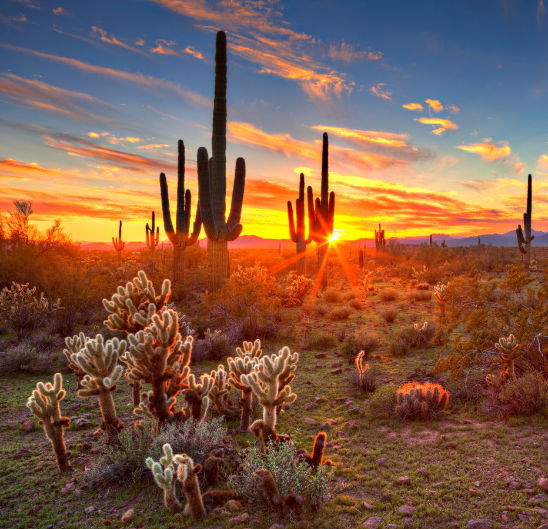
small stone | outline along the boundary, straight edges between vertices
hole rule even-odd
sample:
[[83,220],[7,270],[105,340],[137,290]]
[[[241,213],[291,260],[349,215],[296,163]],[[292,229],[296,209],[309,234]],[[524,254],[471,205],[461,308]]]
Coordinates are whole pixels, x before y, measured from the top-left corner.
[[71,425],[73,425],[80,428],[81,427],[85,427],[92,426],[92,422],[87,419],[82,417],[83,418],[78,418],[71,422]]
[[475,520],[469,520],[466,525],[466,529],[493,529],[494,526],[492,521],[487,519],[479,519]]
[[548,478],[539,478],[537,483],[541,489],[547,492],[548,492]]
[[445,448],[452,449],[456,449],[457,447],[457,442],[455,441],[449,441],[451,442],[444,443],[442,446]]
[[342,366],[342,362],[335,362],[331,364],[331,367],[337,368],[335,367],[340,367]]
[[407,476],[403,476],[396,479],[397,483],[403,485],[409,485],[411,482],[409,477]]
[[244,513],[236,517],[229,519],[229,523],[234,524],[240,524],[245,522],[249,520],[250,519],[250,515],[248,513]]
[[372,516],[374,517],[370,517],[361,525],[369,529],[375,529],[380,525],[384,523],[384,519],[378,516]]
[[384,457],[383,457],[376,460],[375,463],[382,466],[386,464],[388,462],[388,458]]
[[334,374],[340,374],[342,373],[342,369],[340,368],[339,368],[332,370],[331,373]]
[[428,474],[429,476],[429,471],[424,467],[418,470],[418,472],[419,474],[427,476]]
[[304,406],[304,409],[308,411],[315,408],[316,406],[316,404],[314,403],[309,403]]
[[540,507],[535,507],[534,509],[544,518],[548,518],[548,510]]
[[84,510],[85,514],[90,514],[96,509],[92,506],[90,506]]
[[235,500],[230,500],[224,504],[223,508],[230,511],[237,511],[241,509],[242,507],[241,503]]
[[302,422],[310,423],[314,423],[318,422],[314,419],[309,417],[304,417],[306,418],[302,419]]
[[478,481],[473,484],[477,487],[480,487],[481,485],[482,484]]
[[546,495],[547,494],[540,494],[530,498],[527,503],[530,504],[535,504],[544,503],[548,498]]
[[315,358],[320,359],[326,358],[327,354],[328,353],[318,353],[314,355]]
[[356,406],[354,406],[348,410],[351,412],[355,412],[363,410],[362,409],[362,407],[358,405]]
[[347,421],[349,422],[345,422],[342,426],[343,429],[351,429],[358,428],[358,423],[355,421]]
[[366,510],[370,510],[374,507],[372,505],[365,501],[363,501],[362,504],[363,508],[365,508]]
[[[226,513],[221,506],[216,506],[211,512],[215,514],[220,515],[226,514]],[[189,514],[188,512],[184,514]]]
[[35,421],[31,420],[27,420],[22,423],[20,427],[23,430],[27,432],[30,432],[34,430],[35,426]]
[[443,482],[439,482],[435,484],[432,486],[438,488],[440,487],[443,487],[444,483]]
[[509,488],[516,490],[520,489],[522,486],[523,485],[519,482],[517,481],[513,481],[509,483]]
[[133,518],[134,513],[134,509],[133,508],[129,508],[122,516],[121,519],[122,523],[126,524],[131,522]]
[[396,524],[387,524],[386,527],[386,529],[396,529],[401,528],[401,526]]
[[469,489],[470,494],[473,494],[471,495],[477,496],[481,495],[481,492],[476,489],[471,489],[473,488]]
[[70,483],[66,483],[65,488],[69,491],[73,491],[75,489],[75,485],[73,483],[69,482]]
[[83,494],[83,490],[78,488],[75,488],[74,490],[74,494],[77,496],[81,496]]
[[407,505],[401,505],[397,510],[399,513],[407,515],[415,514],[417,511],[417,509],[415,507]]
[[519,511],[521,508],[519,506],[507,505],[506,508],[507,510],[512,511]]
[[268,529],[285,529],[285,525],[276,523],[269,527],[271,528]]
[[326,423],[332,426],[338,423],[337,422],[337,421],[333,419],[328,419],[327,418]]
[[385,493],[387,492],[383,493],[382,492],[381,499],[384,502],[389,502],[392,500],[393,496],[391,493]]
[[324,422],[325,423],[320,423],[319,426],[321,429],[325,429],[329,426],[328,423]]
[[544,524],[538,527],[537,529],[548,529],[548,523]]
[[60,495],[63,496],[64,496],[68,495],[70,491],[68,489],[64,488],[63,487],[60,491]]
[[21,449],[17,451],[12,455],[15,457],[22,457],[22,456],[30,454],[30,451],[26,449]]
[[531,461],[531,458],[527,457],[525,457],[521,459],[522,464],[523,463],[527,463]]
[[371,401],[371,399],[367,398],[365,399],[364,400],[364,404],[369,404]]
[[315,397],[315,402],[317,403],[321,403],[326,402],[326,398],[322,397]]
[[534,489],[526,488],[527,489],[523,489],[522,493],[523,492],[529,496],[534,496],[536,491]]

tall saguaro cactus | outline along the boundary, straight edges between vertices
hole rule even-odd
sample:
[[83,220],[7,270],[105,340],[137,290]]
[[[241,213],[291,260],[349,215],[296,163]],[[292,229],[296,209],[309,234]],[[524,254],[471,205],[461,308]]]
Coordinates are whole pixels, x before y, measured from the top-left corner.
[[[159,227],[155,227],[155,213],[153,210],[152,215],[152,226],[151,228],[147,222],[146,227],[146,240],[147,246],[153,253],[159,242]],[[156,235],[155,233],[156,230]]]
[[317,243],[318,270],[322,273],[321,282],[322,288],[327,286],[328,273],[327,264],[328,242],[333,233],[335,206],[335,192],[329,193],[328,149],[328,135],[324,132],[323,136],[322,159],[321,182],[321,192],[320,197],[316,197],[314,204],[312,188],[308,186],[307,193],[309,216],[309,223],[312,218],[310,211],[313,211],[314,218],[313,229],[310,236],[313,241]]
[[523,217],[524,219],[524,225],[525,235],[520,224],[516,230],[519,250],[524,256],[525,266],[526,270],[529,270],[531,259],[531,242],[534,238],[534,235],[531,235],[531,226],[532,204],[532,177],[530,173],[528,176],[527,205],[527,210]]
[[209,164],[207,148],[201,147],[198,151],[198,174],[200,207],[203,223],[208,239],[208,291],[214,292],[224,285],[227,276],[228,258],[227,242],[236,240],[243,228],[240,223],[245,184],[245,160],[239,157],[236,162],[235,176],[229,218],[225,221],[226,207],[226,142],[227,108],[226,94],[227,84],[227,40],[224,31],[219,31],[216,38],[215,73],[215,92],[213,116],[212,160]]
[[293,209],[291,201],[287,202],[288,217],[290,237],[293,242],[296,243],[296,252],[297,256],[302,255],[297,261],[297,275],[305,275],[306,271],[306,245],[312,242],[312,231],[314,227],[314,211],[309,209],[309,236],[305,238],[305,187],[304,174],[301,172],[299,184],[299,198],[295,200],[296,212],[296,227],[293,213]]
[[173,270],[172,275],[174,284],[184,280],[185,256],[186,247],[195,243],[200,233],[202,225],[199,202],[197,209],[192,233],[189,237],[191,213],[191,193],[189,189],[185,190],[185,148],[183,140],[178,140],[178,175],[176,225],[174,230],[171,216],[167,180],[164,173],[160,173],[160,182],[163,218],[165,231],[169,239],[173,246]]
[[119,237],[115,239],[116,238],[112,237],[113,246],[118,253],[118,264],[120,267],[121,263],[121,253],[124,248],[125,248],[125,242],[122,241],[122,222],[120,219],[119,226]]
[[376,252],[385,247],[386,243],[385,236],[385,230],[381,229],[381,225],[379,222],[379,228],[378,233],[376,229],[375,232],[375,238]]

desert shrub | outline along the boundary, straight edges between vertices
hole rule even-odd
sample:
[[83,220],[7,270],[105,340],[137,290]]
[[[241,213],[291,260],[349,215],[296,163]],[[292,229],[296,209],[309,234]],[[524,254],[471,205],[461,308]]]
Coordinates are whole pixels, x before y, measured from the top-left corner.
[[397,339],[389,344],[388,349],[389,354],[393,356],[405,356],[408,352],[410,347],[406,341],[402,339]]
[[314,283],[313,281],[303,276],[299,276],[293,271],[287,276],[286,281],[289,285],[281,294],[282,306],[290,308],[300,307],[303,305],[304,299],[312,287]]
[[422,280],[431,285],[435,285],[439,282],[441,282],[445,275],[443,270],[437,267],[432,267],[425,272],[422,277]]
[[418,291],[410,294],[410,297],[409,297],[411,301],[430,301],[432,298],[432,293],[429,291]]
[[493,388],[489,388],[485,410],[499,417],[504,417],[512,415],[526,415],[537,412],[545,407],[548,403],[548,381],[544,380],[540,373],[529,372],[522,377],[508,380],[499,390]]
[[360,300],[356,299],[351,299],[348,303],[349,306],[354,309],[359,311],[363,308],[361,303]]
[[397,401],[396,392],[397,394],[397,388],[393,385],[388,385],[382,386],[371,396],[370,407],[371,415],[376,418],[384,418],[393,417],[395,412],[395,408]]
[[319,316],[325,316],[328,312],[328,308],[326,304],[322,302],[316,302],[314,306],[314,313],[318,315]]
[[363,329],[362,330],[358,330],[348,335],[342,345],[341,350],[344,355],[349,357],[353,357],[363,350],[366,356],[378,348],[379,344],[378,336]]
[[392,308],[388,309],[381,312],[381,317],[388,323],[393,323],[396,319],[398,315],[398,311],[396,309]]
[[187,453],[194,461],[201,462],[210,450],[212,445],[219,444],[227,433],[226,427],[222,424],[223,418],[215,418],[201,422],[198,426],[193,419],[182,423],[175,423],[162,426],[158,433],[156,422],[145,418],[142,429],[126,429],[121,431],[118,437],[119,446],[106,446],[103,453],[97,460],[93,467],[83,475],[86,480],[92,487],[98,487],[113,484],[125,485],[143,480],[153,481],[153,477],[145,462],[147,456],[157,460],[162,456],[162,447],[165,443],[169,443],[176,454]]
[[367,392],[373,392],[376,390],[378,383],[377,371],[375,366],[372,367],[364,362],[365,354],[363,355],[359,354],[355,360],[357,370],[355,373],[355,385],[361,390]]
[[391,288],[387,289],[385,289],[381,291],[379,295],[381,300],[384,302],[392,301],[396,301],[399,297],[398,293],[395,289]]
[[350,316],[353,312],[351,308],[347,306],[341,306],[333,309],[329,314],[329,318],[334,321],[338,321],[346,319]]
[[67,372],[68,363],[65,356],[61,353],[40,352],[29,346],[26,340],[5,352],[0,353],[0,376],[22,374],[45,374],[53,372]]
[[309,333],[311,334],[306,338],[306,349],[318,350],[329,349],[335,347],[337,343],[337,338],[331,333],[326,331],[322,331],[316,334]]
[[277,336],[281,328],[281,314],[280,289],[274,277],[270,276],[265,268],[255,265],[254,267],[243,269],[239,266],[222,288],[207,298],[206,302],[210,321],[220,322],[225,327],[225,331],[232,343],[240,342],[245,339],[267,338],[268,337]]
[[409,419],[420,419],[424,420],[436,418],[445,410],[449,401],[449,393],[439,384],[411,382],[403,385],[397,392],[397,403],[395,409],[395,413],[398,418],[402,420]]
[[325,291],[323,295],[323,298],[326,302],[331,303],[337,303],[342,301],[343,300],[343,296],[341,292],[337,290],[332,287],[328,287]]
[[425,291],[429,290],[429,283],[419,283],[415,285],[415,289],[421,291]]
[[207,360],[219,361],[232,354],[232,348],[229,342],[228,337],[219,330],[212,332],[208,328],[203,339],[195,341],[193,345],[191,358],[192,362],[197,362]]
[[353,290],[346,293],[345,292],[344,299],[348,301],[356,299],[356,294]]
[[437,326],[429,322],[424,322],[422,326],[415,324],[401,328],[395,335],[395,341],[400,340],[406,344],[408,348],[412,348],[417,347],[422,348],[427,347],[437,331]]
[[[239,496],[257,499],[257,483],[253,473],[259,469],[266,469],[270,471],[275,480],[281,495],[295,493],[303,495],[315,511],[329,500],[330,496],[328,484],[333,472],[330,467],[323,465],[319,466],[315,474],[307,463],[297,461],[297,448],[293,442],[271,445],[265,453],[258,448],[253,446],[244,450],[244,460],[241,467],[242,471],[229,477],[228,482],[229,487]],[[261,500],[266,501],[261,494]]]

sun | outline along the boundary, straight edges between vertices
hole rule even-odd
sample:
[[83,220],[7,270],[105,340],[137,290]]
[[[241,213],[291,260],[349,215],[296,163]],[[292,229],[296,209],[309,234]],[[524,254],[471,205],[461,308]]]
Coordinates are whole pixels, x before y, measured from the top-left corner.
[[344,232],[340,230],[335,229],[332,235],[329,240],[330,243],[338,240],[341,239],[344,234]]

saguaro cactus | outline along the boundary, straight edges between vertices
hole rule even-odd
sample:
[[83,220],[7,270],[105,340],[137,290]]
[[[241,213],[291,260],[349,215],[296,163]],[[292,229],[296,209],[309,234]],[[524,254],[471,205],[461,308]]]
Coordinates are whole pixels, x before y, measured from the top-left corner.
[[54,384],[38,382],[36,388],[28,399],[27,406],[36,417],[40,419],[39,424],[43,425],[46,436],[51,442],[57,460],[57,464],[60,471],[65,472],[72,471],[64,441],[64,427],[70,426],[70,419],[67,417],[62,417],[59,403],[65,397],[66,393],[62,388],[63,379],[60,373],[54,374]]
[[311,233],[314,227],[314,211],[309,208],[308,214],[309,220],[309,236],[305,238],[305,185],[304,174],[301,172],[299,184],[299,197],[295,200],[296,210],[296,227],[293,213],[293,209],[291,201],[287,202],[288,217],[290,237],[293,242],[296,243],[296,256],[303,255],[297,259],[297,275],[305,275],[306,271],[306,245],[312,242],[312,238]]
[[[152,215],[152,226],[151,228],[147,222],[146,227],[146,240],[147,246],[153,253],[159,242],[159,227],[155,227],[155,213],[153,210]],[[155,233],[156,230],[156,235]]]
[[167,181],[164,173],[160,173],[160,182],[164,228],[167,235],[173,246],[173,266],[172,275],[174,283],[184,280],[185,256],[186,247],[195,243],[199,236],[201,229],[201,211],[199,202],[197,208],[196,217],[193,226],[193,232],[189,237],[191,213],[191,193],[189,189],[185,190],[185,147],[183,141],[179,139],[178,144],[178,176],[176,226],[174,230],[171,216]]
[[381,229],[381,225],[379,222],[379,228],[378,233],[376,229],[375,232],[375,239],[376,251],[378,251],[383,248],[384,248],[386,244],[385,235],[385,230]]
[[228,253],[227,242],[236,240],[243,228],[240,223],[245,184],[245,162],[243,158],[237,158],[230,214],[225,221],[226,205],[226,135],[227,113],[226,91],[227,87],[227,40],[224,31],[219,31],[216,38],[215,73],[215,92],[213,118],[212,151],[212,160],[209,164],[207,148],[201,147],[198,151],[198,174],[200,207],[203,223],[208,239],[208,291],[214,292],[224,285],[227,277],[228,263]]
[[362,269],[364,268],[364,252],[362,248],[359,248],[359,268]]
[[116,238],[112,237],[112,242],[114,247],[118,254],[118,264],[120,267],[121,263],[121,253],[124,248],[125,248],[125,242],[122,241],[122,222],[120,219],[119,226],[119,237],[115,239]]
[[530,173],[528,176],[527,203],[527,210],[523,217],[524,219],[524,225],[525,235],[520,224],[516,230],[518,245],[520,251],[523,255],[526,270],[529,270],[531,258],[531,241],[534,239],[534,235],[531,235],[532,204],[532,177]]
[[118,440],[118,434],[124,426],[118,417],[112,395],[112,391],[116,389],[116,382],[123,373],[123,367],[118,364],[119,356],[125,353],[127,345],[125,341],[120,341],[116,338],[109,340],[105,343],[102,335],[98,334],[95,339],[85,339],[85,343],[81,344],[80,351],[71,355],[71,361],[87,374],[81,382],[83,389],[78,391],[78,396],[84,398],[98,396],[103,420],[100,427],[107,435],[107,444],[115,444]]
[[322,271],[321,284],[322,288],[326,287],[328,276],[327,257],[329,245],[329,240],[333,233],[335,206],[335,192],[329,193],[328,147],[328,135],[324,131],[323,135],[322,158],[321,183],[321,190],[320,199],[317,196],[314,203],[312,188],[309,186],[307,190],[308,208],[309,214],[309,225],[312,219],[311,211],[313,211],[313,228],[311,232],[311,238],[317,245],[318,271]]

